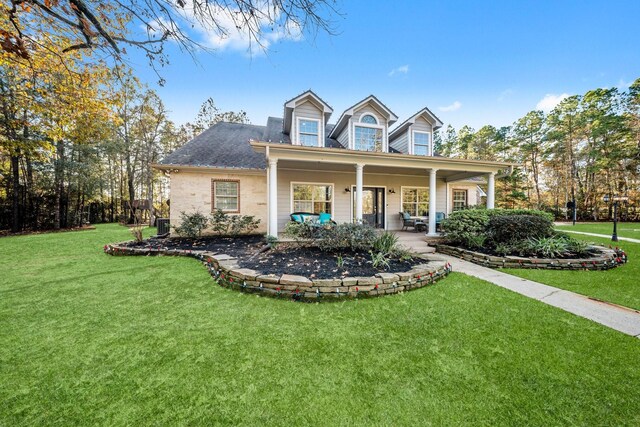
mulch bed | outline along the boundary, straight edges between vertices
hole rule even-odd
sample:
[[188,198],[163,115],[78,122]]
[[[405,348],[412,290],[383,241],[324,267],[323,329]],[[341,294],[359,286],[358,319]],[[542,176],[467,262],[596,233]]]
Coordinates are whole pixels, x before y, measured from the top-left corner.
[[[578,255],[573,253],[567,253],[554,257],[554,259],[573,259],[577,258],[586,259],[596,257],[602,254],[602,251],[596,248],[589,248],[586,253],[582,255]],[[448,243],[447,244],[453,247],[457,247],[463,249],[480,253],[487,255],[499,257],[503,257],[504,255],[498,253],[491,249],[485,247],[481,248],[468,248],[462,245],[455,245]],[[511,253],[506,256],[511,256],[527,258],[545,258],[542,256],[534,256],[522,255],[518,253]]]
[[342,256],[344,263],[342,267],[338,267],[338,259],[336,254],[324,252],[314,247],[303,247],[293,244],[280,244],[277,249],[260,252],[266,248],[263,236],[240,236],[235,238],[217,237],[205,237],[197,239],[171,238],[159,239],[152,238],[139,243],[131,242],[126,245],[132,247],[141,247],[209,251],[220,254],[224,253],[237,258],[240,266],[258,271],[264,274],[287,274],[304,276],[313,279],[326,279],[361,276],[373,276],[378,273],[385,272],[402,272],[410,270],[413,266],[428,262],[421,258],[413,258],[409,260],[389,260],[389,269],[377,269],[373,267],[369,253],[365,252],[343,252]]
[[209,251],[215,253],[222,254],[223,253],[241,259],[249,257],[260,251],[265,245],[264,237],[257,235],[247,235],[249,236],[227,237],[204,237],[195,239],[183,238],[151,238],[139,243],[133,241],[126,244],[130,247],[140,247],[188,250],[194,250]]

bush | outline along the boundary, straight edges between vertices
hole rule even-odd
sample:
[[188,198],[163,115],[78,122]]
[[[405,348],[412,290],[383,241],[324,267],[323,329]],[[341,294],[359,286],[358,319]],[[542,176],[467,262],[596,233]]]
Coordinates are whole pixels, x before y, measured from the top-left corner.
[[[535,219],[523,220],[517,218],[513,221],[521,221],[518,223],[524,223],[528,222],[537,224],[549,223],[552,230],[552,225],[553,215],[542,211],[525,209],[517,209],[513,210],[503,209],[479,209],[469,209],[452,212],[443,222],[442,227],[446,234],[446,238],[449,243],[470,248],[478,248],[482,247],[487,243],[494,245],[501,243],[507,243],[510,241],[495,240],[489,230],[489,222],[492,218],[504,216],[514,217],[535,217]],[[527,233],[524,238],[530,237],[532,235]],[[504,245],[501,250],[505,249]]]
[[381,234],[374,240],[372,249],[376,252],[380,253],[389,254],[393,253],[397,249],[399,237],[395,233],[385,232]]
[[183,211],[180,215],[181,225],[177,227],[174,227],[175,230],[181,237],[196,238],[201,236],[202,232],[207,226],[208,220],[206,216],[198,212],[188,214]]
[[567,254],[569,245],[567,241],[564,238],[556,236],[549,237],[545,237],[529,239],[532,255],[540,255],[546,258],[556,258]]
[[445,231],[447,240],[453,244],[458,244],[469,248],[469,244],[476,236],[485,235],[488,221],[489,221],[489,210],[483,209],[469,209],[452,212],[449,217],[442,221],[442,229]]
[[236,236],[245,233],[247,234],[257,229],[261,220],[259,219],[256,220],[254,216],[242,215],[229,215],[218,209],[210,216],[210,221],[212,230],[219,235],[225,235]]
[[210,217],[210,221],[213,232],[220,235],[224,235],[228,234],[230,226],[230,217],[226,214],[220,209],[216,209]]
[[502,215],[491,215],[487,223],[486,234],[493,244],[517,242],[525,240],[528,238],[539,238],[548,237],[553,234],[553,221],[545,216],[525,214],[504,214]]
[[318,240],[317,245],[321,250],[329,252],[338,252],[346,250],[357,251],[362,250],[366,251],[371,250],[377,237],[375,229],[367,225],[351,223],[344,223],[328,228],[318,228],[317,233]]
[[307,222],[301,223],[291,221],[286,224],[284,231],[285,234],[291,237],[298,242],[304,239],[315,239],[319,232],[318,228]]
[[230,224],[230,236],[236,236],[242,234],[248,234],[254,231],[258,228],[260,222],[260,218],[256,220],[254,216],[242,215],[235,215],[231,217]]

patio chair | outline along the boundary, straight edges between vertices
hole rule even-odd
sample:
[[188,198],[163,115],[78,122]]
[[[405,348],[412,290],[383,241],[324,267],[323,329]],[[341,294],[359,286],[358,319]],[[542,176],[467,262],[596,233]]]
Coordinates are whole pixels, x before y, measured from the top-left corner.
[[446,214],[443,212],[436,212],[436,232],[439,228],[441,230],[443,221],[446,217]]
[[402,231],[407,230],[408,232],[408,228],[411,227],[417,232],[421,229],[426,229],[426,224],[422,221],[418,219],[411,218],[410,214],[406,212],[399,212],[400,218],[403,223]]

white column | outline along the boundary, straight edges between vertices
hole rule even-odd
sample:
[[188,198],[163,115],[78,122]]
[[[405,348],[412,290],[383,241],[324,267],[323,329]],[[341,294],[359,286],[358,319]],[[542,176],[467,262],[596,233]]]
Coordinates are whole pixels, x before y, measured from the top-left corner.
[[487,209],[494,209],[495,205],[495,172],[491,172],[488,176],[488,183],[487,200],[486,205]]
[[356,212],[356,222],[362,222],[363,218],[363,203],[362,199],[363,193],[363,170],[364,164],[356,164],[356,204],[355,208]]
[[437,169],[430,169],[429,194],[429,214],[428,235],[433,236],[437,236],[436,229],[436,177]]
[[277,159],[269,159],[268,202],[269,200],[268,229],[268,234],[277,238],[278,234],[277,204]]

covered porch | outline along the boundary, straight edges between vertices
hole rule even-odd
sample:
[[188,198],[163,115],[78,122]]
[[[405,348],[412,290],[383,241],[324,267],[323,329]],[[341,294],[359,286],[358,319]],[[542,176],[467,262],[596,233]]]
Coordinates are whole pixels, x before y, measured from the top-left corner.
[[428,235],[436,236],[436,211],[448,215],[453,209],[453,197],[457,188],[470,188],[475,191],[476,184],[460,184],[473,177],[485,177],[487,185],[487,207],[494,208],[496,175],[508,170],[511,165],[501,163],[388,153],[370,152],[330,148],[318,148],[251,141],[254,150],[265,153],[268,163],[267,180],[268,234],[275,236],[286,226],[292,212],[314,210],[327,211],[336,222],[366,222],[378,228],[389,230],[401,230],[403,225],[400,213],[405,211],[416,217],[422,217],[428,225]]

